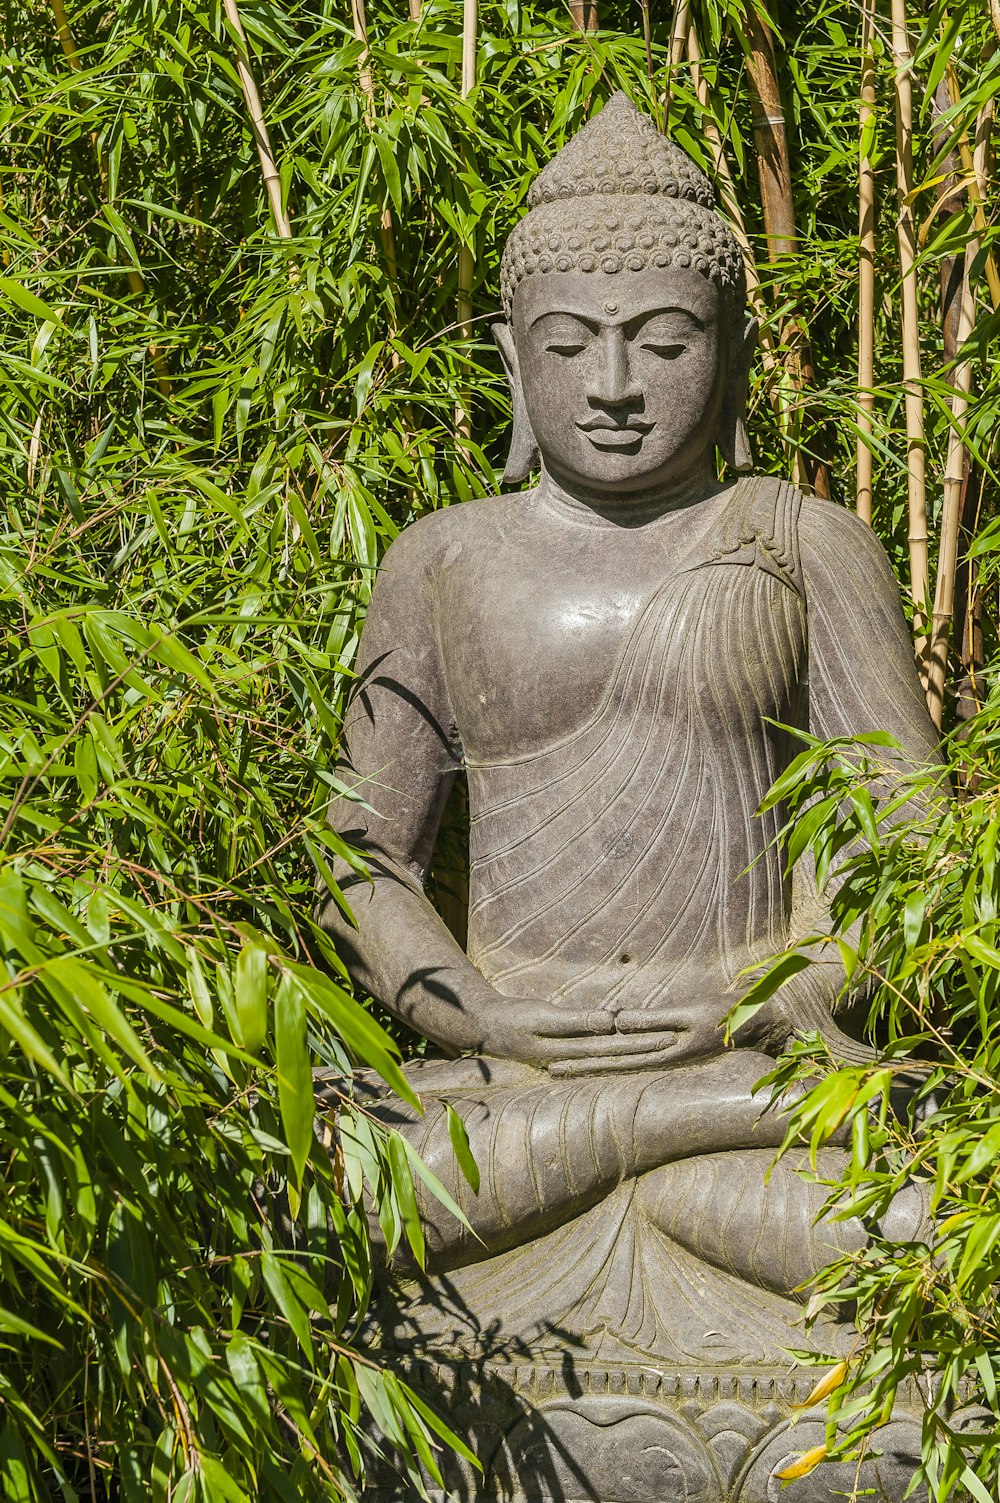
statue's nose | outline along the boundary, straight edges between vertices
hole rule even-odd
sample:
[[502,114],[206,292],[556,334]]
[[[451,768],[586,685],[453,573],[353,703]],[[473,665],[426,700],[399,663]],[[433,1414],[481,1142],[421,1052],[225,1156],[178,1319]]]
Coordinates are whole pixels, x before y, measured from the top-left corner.
[[641,393],[633,382],[628,343],[621,328],[602,329],[597,342],[596,358],[591,368],[591,376],[588,386],[588,396],[593,404],[601,406],[616,406],[635,402],[641,398]]

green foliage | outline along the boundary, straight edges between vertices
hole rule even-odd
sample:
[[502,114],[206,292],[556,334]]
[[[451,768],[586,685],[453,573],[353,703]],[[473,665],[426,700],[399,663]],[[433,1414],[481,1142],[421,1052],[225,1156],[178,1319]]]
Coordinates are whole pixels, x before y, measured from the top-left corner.
[[[360,1334],[372,1284],[365,1205],[373,1202],[391,1247],[401,1236],[419,1253],[410,1175],[423,1169],[350,1099],[350,1067],[370,1065],[400,1091],[399,1049],[348,991],[337,958],[312,921],[313,885],[337,848],[325,820],[353,654],[377,559],[395,531],[430,508],[488,493],[495,485],[507,417],[499,366],[483,334],[496,309],[501,244],[537,168],[615,87],[662,115],[668,77],[671,129],[694,156],[711,165],[699,108],[686,66],[670,76],[668,8],[653,17],[649,72],[642,35],[621,0],[601,8],[604,31],[571,30],[563,6],[515,0],[482,6],[477,86],[461,99],[461,6],[426,4],[418,23],[379,0],[368,7],[368,48],[356,37],[347,1],[246,0],[243,22],[281,172],[292,241],[274,235],[235,63],[241,50],[217,0],[132,0],[55,10],[18,0],[9,7],[0,75],[0,991],[5,1199],[0,1219],[0,1491],[13,1498],[349,1497],[363,1469],[368,1418],[401,1452],[414,1490],[443,1433]],[[767,308],[780,356],[787,310],[803,312],[810,327],[817,373],[796,437],[785,445],[760,371],[751,397],[759,468],[786,474],[798,442],[831,460],[837,496],[851,500],[857,401],[854,388],[858,13],[846,0],[776,8],[792,147],[800,253],[765,274]],[[877,519],[898,564],[905,491],[892,178],[891,59],[880,40],[875,152],[879,185],[876,455]],[[738,0],[695,0],[711,103],[764,262]],[[917,138],[930,473],[939,478],[949,423],[936,280],[943,257],[966,243],[971,211],[929,219],[939,189],[927,98]],[[950,124],[971,133],[998,60],[982,56],[990,33],[986,6],[962,0],[920,15],[918,66],[929,89],[945,54],[944,27],[962,87]],[[986,977],[992,917],[967,922],[946,882],[933,941],[946,1026],[985,1040],[992,992],[973,1006],[970,977]],[[914,1295],[895,1324],[885,1382],[944,1327]],[[992,1205],[988,1167],[952,1183],[973,1150],[958,1148],[940,1191],[948,1206]],[[979,380],[966,431],[991,478],[996,384]],[[876,895],[872,955],[891,930],[902,859],[861,891]],[[475,251],[474,336],[457,338],[457,248]],[[329,1121],[316,1125],[309,1070],[324,1062],[341,1073]],[[949,1131],[972,1138],[990,1100],[957,1092]],[[954,816],[942,873],[980,857],[962,854],[974,800]],[[929,889],[929,846],[903,846],[914,892]],[[966,1273],[989,1311],[992,1244]],[[907,1153],[870,1134],[866,1173]],[[973,343],[985,355],[996,315],[981,318]],[[472,438],[457,434],[456,406],[473,416]],[[457,1130],[453,1145],[469,1177],[476,1176]]]
[[[830,1185],[833,1214],[861,1216],[872,1236],[869,1247],[832,1265],[817,1282],[809,1310],[841,1306],[858,1324],[859,1340],[829,1409],[831,1455],[874,1448],[900,1385],[919,1381],[926,1395],[922,1467],[935,1500],[957,1495],[991,1500],[1000,1456],[1000,1412],[997,1384],[1000,1343],[1000,1194],[997,1183],[1000,1104],[1000,869],[996,853],[1000,831],[999,702],[996,689],[979,718],[946,747],[950,769],[964,794],[957,802],[938,769],[911,769],[888,797],[884,762],[867,746],[811,745],[783,781],[791,812],[785,843],[810,848],[818,863],[834,861],[836,938],[854,986],[869,995],[869,1029],[882,1045],[877,1063],[838,1068],[816,1036],[797,1045],[771,1078],[783,1087],[796,1080],[810,1086],[789,1114],[789,1138],[804,1136],[814,1152],[847,1122],[851,1128],[851,1150],[841,1181]],[[914,1185],[925,1203],[919,1212]]]

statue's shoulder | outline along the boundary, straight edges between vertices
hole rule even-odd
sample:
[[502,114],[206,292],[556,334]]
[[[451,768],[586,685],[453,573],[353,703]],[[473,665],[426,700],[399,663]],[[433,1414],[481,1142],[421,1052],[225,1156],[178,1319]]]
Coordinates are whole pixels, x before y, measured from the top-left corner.
[[438,509],[425,515],[403,529],[392,543],[384,556],[381,569],[396,574],[421,574],[435,576],[440,570],[458,562],[472,550],[480,550],[504,538],[525,508],[530,491],[478,498]]
[[799,521],[799,553],[807,599],[812,607],[825,603],[830,610],[866,611],[875,608],[877,602],[894,613],[899,607],[899,586],[883,544],[869,525],[848,508],[828,500],[804,496]]
[[798,526],[800,544],[806,557],[819,555],[841,564],[854,560],[861,565],[873,563],[880,567],[888,567],[888,562],[883,545],[870,526],[852,510],[836,502],[811,495],[802,495]]

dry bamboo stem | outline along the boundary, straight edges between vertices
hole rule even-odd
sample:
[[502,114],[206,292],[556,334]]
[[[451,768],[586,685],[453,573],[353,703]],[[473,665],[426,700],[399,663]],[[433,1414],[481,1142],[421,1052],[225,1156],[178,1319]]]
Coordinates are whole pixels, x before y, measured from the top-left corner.
[[672,74],[680,66],[684,58],[692,23],[689,0],[676,0],[673,19],[670,44],[670,66]]
[[[784,256],[794,256],[798,247],[788,141],[778,79],[773,34],[749,3],[746,14],[748,50],[747,65],[755,107],[753,126],[758,162],[758,170],[769,262],[773,265]],[[813,380],[809,333],[802,318],[794,315],[788,319],[782,333],[788,351],[782,367],[792,428],[796,426],[801,406],[798,393]],[[791,433],[794,457],[793,478],[823,497],[830,497],[830,482],[826,464],[804,455]]]
[[[957,142],[973,214],[973,223],[977,236],[981,237],[986,233],[987,223],[984,202],[987,190],[987,166],[990,135],[992,127],[992,101],[988,101],[978,115],[974,151],[970,151],[965,131],[959,132]],[[988,248],[985,260],[985,274],[994,311],[1000,311],[1000,278],[993,250]],[[946,68],[948,91],[952,106],[960,100],[960,85],[953,65],[948,64]]]
[[927,667],[927,611],[930,585],[929,581],[923,398],[921,372],[918,294],[916,275],[916,226],[912,199],[914,183],[912,140],[912,63],[904,0],[891,0],[892,42],[895,82],[896,172],[899,203],[898,236],[901,279],[903,366],[907,444],[910,585],[914,611],[915,652],[924,688],[928,690]]
[[791,191],[791,172],[785,120],[778,82],[773,36],[750,6],[747,15],[747,35],[750,46],[747,64],[756,106],[753,127],[758,156],[761,191],[769,258],[773,263],[783,256],[794,256],[797,246],[797,232]]
[[[929,709],[936,727],[941,727],[950,633],[953,618],[966,444],[962,432],[962,425],[969,403],[972,374],[971,360],[963,359],[956,366],[953,379],[954,394],[951,405],[951,421],[944,478],[939,559],[934,600],[931,639],[928,655],[927,692]],[[975,302],[969,278],[969,267],[976,251],[975,243],[969,243],[964,258],[958,331],[959,350],[969,340],[975,326]]]
[[[473,248],[463,241],[459,248],[457,277],[458,285],[457,313],[458,331],[461,338],[470,340],[473,330],[472,287],[475,268]],[[468,99],[476,83],[478,34],[478,0],[464,0],[461,93],[463,99]],[[466,392],[460,392],[455,414],[456,426],[459,436],[466,440],[471,438],[472,427]]]
[[647,74],[649,80],[652,85],[655,77],[652,54],[651,37],[650,0],[640,0],[640,4]]
[[583,32],[599,30],[599,18],[597,0],[570,0],[569,7],[574,29]]
[[748,303],[759,324],[759,339],[763,366],[768,377],[769,394],[777,416],[782,437],[787,440],[789,421],[785,394],[780,383],[781,369],[774,343],[774,338],[762,292],[754,254],[749,239],[725,151],[724,143],[711,110],[708,86],[701,68],[702,56],[695,21],[690,18],[687,37],[687,52],[692,82],[701,112],[702,127],[712,151],[716,180],[722,204],[743,256],[747,286]]
[[674,80],[685,55],[691,22],[689,0],[674,0],[674,7],[671,31],[669,56],[666,87],[664,93],[664,134],[668,131],[670,118]]
[[[82,67],[72,30],[69,24],[63,0],[53,0],[53,9],[59,40],[71,72],[81,71]],[[148,347],[157,386],[163,396],[169,397],[172,391],[172,383],[164,357],[158,346],[152,341]],[[138,297],[145,294],[146,284],[139,268],[123,254],[117,239],[112,233],[119,255],[125,262],[124,268],[131,292]],[[106,155],[95,132],[91,132],[89,138],[96,157],[103,196],[110,204],[109,183]]]
[[263,178],[277,234],[283,239],[292,239],[291,227],[282,205],[281,182],[255,80],[250,65],[250,50],[240,17],[237,0],[223,0],[224,13],[239,43],[237,51],[237,69],[259,156]]
[[873,46],[875,0],[862,0],[861,67],[859,123],[859,307],[856,481],[856,507],[859,517],[871,524],[873,504],[873,461],[870,443],[873,427],[874,398],[875,204],[874,175],[870,151],[875,122],[875,64]]

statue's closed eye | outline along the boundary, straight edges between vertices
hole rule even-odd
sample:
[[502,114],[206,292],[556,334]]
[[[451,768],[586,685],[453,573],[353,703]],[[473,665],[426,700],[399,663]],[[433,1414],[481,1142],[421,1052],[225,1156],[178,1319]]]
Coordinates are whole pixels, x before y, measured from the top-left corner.
[[571,357],[581,353],[586,346],[581,341],[563,342],[549,342],[545,347],[547,352],[567,357]]
[[650,340],[646,340],[642,342],[641,348],[665,359],[670,360],[675,359],[686,351],[687,346],[682,343],[663,343]]

